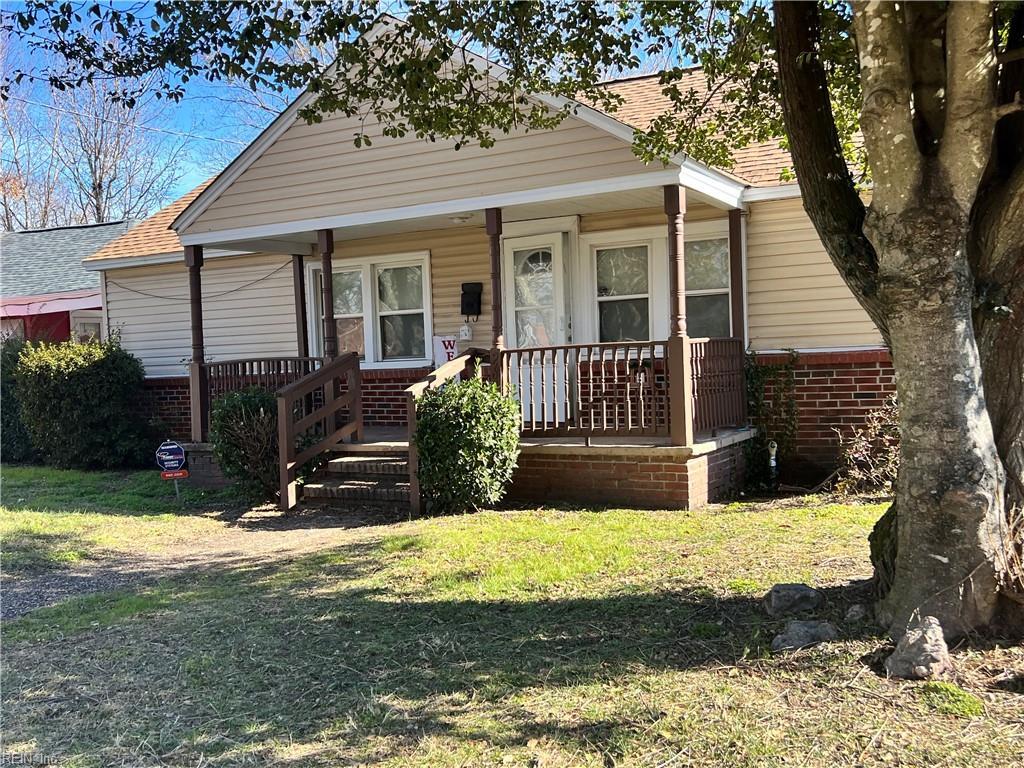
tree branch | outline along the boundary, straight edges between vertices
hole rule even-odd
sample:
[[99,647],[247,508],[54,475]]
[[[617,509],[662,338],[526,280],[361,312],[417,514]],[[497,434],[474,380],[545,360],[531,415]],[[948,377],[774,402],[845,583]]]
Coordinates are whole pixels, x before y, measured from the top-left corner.
[[920,181],[922,159],[916,143],[911,108],[911,81],[905,30],[900,6],[887,2],[863,2],[854,2],[854,21],[861,72],[862,99],[861,126],[874,179],[873,206],[889,212],[901,211],[914,197],[909,193]]
[[955,198],[965,212],[971,208],[977,194],[978,186],[989,160],[996,117],[995,100],[997,65],[993,32],[992,5],[971,2],[950,4],[947,21],[948,63],[946,124],[939,159],[948,176]]
[[913,42],[910,46],[909,56],[914,104],[914,120],[920,151],[927,156],[937,152],[944,128],[945,106],[946,69],[944,42],[946,4],[941,2],[915,2],[907,4],[905,9],[909,37]]
[[817,4],[776,1],[774,5],[775,36],[782,105],[795,170],[802,192],[803,204],[837,269],[887,341],[888,333],[886,318],[879,305],[877,284],[878,262],[874,249],[863,233],[865,209],[845,161],[832,109],[825,70],[817,53],[820,41],[820,19]]

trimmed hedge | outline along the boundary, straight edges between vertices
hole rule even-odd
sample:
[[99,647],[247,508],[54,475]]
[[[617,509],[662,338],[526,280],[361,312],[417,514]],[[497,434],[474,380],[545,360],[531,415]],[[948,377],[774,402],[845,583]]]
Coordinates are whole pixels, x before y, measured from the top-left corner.
[[437,512],[461,512],[495,504],[502,499],[516,467],[519,451],[520,411],[516,400],[501,394],[497,386],[475,377],[469,380],[450,383],[440,389],[428,391],[417,403],[417,424],[415,438],[419,461],[418,476],[422,493],[430,509]]
[[17,385],[15,374],[20,355],[26,343],[18,337],[10,336],[0,340],[0,456],[4,462],[23,462],[32,458],[32,449],[28,433],[22,420],[20,408],[17,397]]
[[225,477],[233,481],[238,489],[251,499],[265,499],[273,496],[278,490],[278,450],[276,397],[267,391],[254,387],[223,395],[212,403],[210,422],[210,439],[216,461]]
[[121,348],[117,339],[103,342],[26,343],[20,354],[15,374],[20,411],[32,445],[46,463],[62,468],[114,468],[144,465],[156,447],[142,413],[144,370],[139,360]]

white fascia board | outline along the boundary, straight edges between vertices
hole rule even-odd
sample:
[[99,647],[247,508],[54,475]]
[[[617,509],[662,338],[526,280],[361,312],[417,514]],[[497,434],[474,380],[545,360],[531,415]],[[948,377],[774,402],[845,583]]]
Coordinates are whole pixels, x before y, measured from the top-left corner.
[[679,184],[687,188],[699,192],[729,208],[743,208],[743,195],[747,188],[746,184],[723,174],[697,161],[688,158],[679,161],[681,166],[679,172]]
[[585,182],[579,182],[535,189],[458,199],[447,201],[272,224],[227,230],[181,235],[182,245],[206,245],[244,240],[251,240],[325,229],[342,229],[349,227],[471,212],[487,208],[546,202],[568,198],[644,188],[679,183],[679,173],[676,168]]
[[790,199],[801,197],[801,191],[797,183],[794,182],[785,184],[762,187],[748,187],[743,194],[742,198],[744,203],[763,201]]
[[789,349],[780,349],[750,350],[756,355],[770,355],[787,354],[794,352],[801,354],[828,353],[843,353],[867,351],[888,351],[888,347],[881,343],[875,344],[847,346],[821,347],[812,347]]

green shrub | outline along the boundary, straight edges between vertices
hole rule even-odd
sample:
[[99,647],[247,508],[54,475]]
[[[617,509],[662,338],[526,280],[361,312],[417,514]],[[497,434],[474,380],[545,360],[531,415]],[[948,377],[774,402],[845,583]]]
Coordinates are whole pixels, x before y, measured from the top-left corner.
[[144,370],[140,362],[121,348],[117,339],[84,344],[71,341],[59,343],[26,343],[20,355],[15,375],[21,415],[32,445],[46,463],[65,468],[116,468],[149,464],[155,448],[142,412]]
[[0,421],[0,455],[5,462],[25,462],[33,456],[29,436],[21,417],[20,406],[17,397],[17,385],[15,374],[20,354],[26,343],[19,338],[11,335],[0,339]]
[[419,457],[419,480],[422,493],[431,511],[461,512],[497,503],[502,498],[516,466],[519,450],[520,410],[515,400],[502,395],[496,385],[475,378],[465,381],[451,383],[438,390],[428,391],[418,402],[415,442]]
[[230,393],[218,398],[212,405],[210,420],[210,439],[216,461],[225,477],[233,481],[242,493],[253,499],[267,499],[279,490],[278,462],[279,458],[277,429],[276,398],[269,392],[254,387],[242,391]]

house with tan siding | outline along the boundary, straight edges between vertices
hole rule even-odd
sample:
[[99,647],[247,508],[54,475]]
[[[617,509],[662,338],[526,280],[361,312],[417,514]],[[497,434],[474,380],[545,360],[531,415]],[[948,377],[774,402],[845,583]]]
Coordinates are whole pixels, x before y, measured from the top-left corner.
[[[146,367],[151,407],[171,436],[190,440],[193,452],[203,452],[210,401],[226,391],[253,384],[275,390],[288,438],[316,423],[321,442],[297,456],[289,445],[281,449],[282,507],[298,501],[293,468],[318,452],[360,460],[330,462],[328,471],[301,490],[307,497],[418,502],[415,454],[408,449],[418,395],[453,378],[480,370],[519,400],[523,421],[522,456],[511,491],[516,497],[691,508],[734,494],[742,478],[747,423],[743,368],[746,350],[768,362],[798,351],[799,452],[809,465],[826,466],[835,454],[834,428],[856,423],[893,388],[891,365],[879,333],[837,273],[801,205],[799,185],[781,181],[790,157],[774,142],[743,148],[725,170],[680,157],[664,165],[645,165],[631,152],[632,135],[666,107],[656,75],[608,83],[625,101],[614,117],[580,104],[573,116],[551,131],[510,130],[488,149],[386,136],[357,117],[329,116],[314,125],[297,118],[306,96],[287,109],[222,173],[84,260],[101,275],[105,325]],[[353,146],[357,124],[374,138],[370,146]]]

